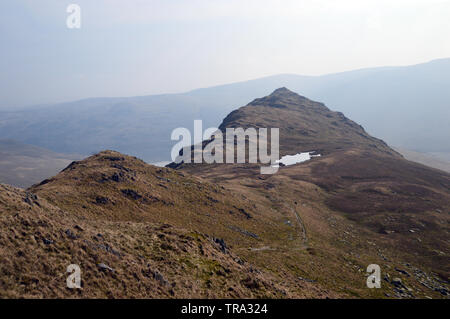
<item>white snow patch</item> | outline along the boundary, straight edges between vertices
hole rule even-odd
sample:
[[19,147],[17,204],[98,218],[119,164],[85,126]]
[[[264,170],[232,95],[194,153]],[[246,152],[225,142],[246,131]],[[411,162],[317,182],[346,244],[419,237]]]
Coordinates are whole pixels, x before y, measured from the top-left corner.
[[314,155],[311,154],[316,152],[314,151],[310,151],[312,152],[297,153],[299,154],[291,155],[286,155],[281,158],[282,159],[277,160],[275,165],[272,166],[276,167],[280,166],[278,164],[280,163],[286,165],[284,166],[288,166],[304,162],[309,160],[313,157],[318,157],[322,155],[318,154]]

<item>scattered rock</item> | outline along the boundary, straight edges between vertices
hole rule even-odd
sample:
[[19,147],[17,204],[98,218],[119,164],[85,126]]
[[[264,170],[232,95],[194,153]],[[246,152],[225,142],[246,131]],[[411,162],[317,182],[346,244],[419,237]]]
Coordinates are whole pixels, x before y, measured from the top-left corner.
[[84,230],[81,226],[77,225],[75,225],[74,228],[80,231],[84,231]]
[[121,192],[126,196],[134,200],[138,200],[142,198],[142,195],[138,194],[136,191],[129,189],[122,189]]
[[256,280],[249,277],[248,277],[240,282],[249,289],[258,289],[260,286],[258,282]]
[[232,206],[235,208],[248,219],[251,219],[252,218],[251,214],[249,214],[246,210],[242,208],[237,208],[236,206]]
[[162,274],[157,271],[156,270],[153,274],[153,278],[156,280],[163,286],[169,285],[168,281],[166,280]]
[[115,182],[119,182],[123,181],[123,174],[121,171],[118,175],[118,173],[114,173],[111,177],[111,180]]
[[95,200],[96,203],[99,204],[103,204],[101,205],[107,204],[109,203],[109,199],[105,197],[99,196],[97,196]]
[[171,180],[170,179],[158,176],[155,177],[162,181],[167,182],[171,182]]
[[238,257],[234,258],[234,261],[240,265],[244,265],[245,263],[243,260]]
[[65,232],[66,235],[71,239],[76,239],[79,237],[77,236],[69,229],[68,228]]
[[24,202],[25,202],[30,205],[37,204],[35,205],[40,206],[37,195],[30,193],[26,193],[26,197],[24,198]]
[[407,276],[408,277],[410,277],[410,275],[407,271],[400,269],[396,267],[395,266],[395,270],[400,273]]
[[441,287],[437,288],[434,289],[434,290],[441,293],[442,295],[447,296],[449,295],[449,291],[445,288]]
[[[66,168],[62,170],[63,172],[66,171],[75,169],[75,165],[76,166],[80,163],[77,161],[72,161]],[[51,179],[46,179],[48,180],[45,180],[39,185],[43,185],[51,181]]]
[[114,161],[112,162],[117,161],[124,161],[125,159],[124,157],[112,156],[105,156],[104,158],[105,160]]
[[[44,179],[43,181],[38,184],[38,186],[44,185],[47,184],[53,180],[54,179]],[[64,168],[63,172],[65,170]]]
[[305,281],[310,283],[314,283],[317,281],[312,279],[302,277],[298,277],[299,280]]
[[108,244],[102,245],[103,244],[98,244],[97,247],[106,251],[118,257],[120,257],[123,255],[120,252],[114,249],[110,246]]
[[223,253],[227,253],[227,248],[226,244],[224,240],[219,238],[215,238],[214,241],[216,243],[219,245],[220,249]]
[[130,169],[119,164],[114,163],[110,165],[112,166],[110,167],[118,169],[122,171],[131,172],[131,169]]
[[42,239],[44,244],[47,245],[53,244],[54,242],[55,241],[45,238]]
[[251,237],[255,239],[259,239],[259,237],[258,235],[253,233],[246,230],[240,229],[239,227],[233,226],[228,226],[230,229],[238,232],[246,236],[247,236]]
[[116,272],[115,271],[115,270],[107,265],[103,263],[99,263],[98,265],[97,263],[98,268],[102,271]]
[[207,199],[212,202],[214,203],[218,203],[219,201],[214,198],[213,198],[209,196],[207,196]]
[[403,287],[403,284],[401,279],[397,277],[396,277],[392,279],[391,284],[392,284],[397,287]]

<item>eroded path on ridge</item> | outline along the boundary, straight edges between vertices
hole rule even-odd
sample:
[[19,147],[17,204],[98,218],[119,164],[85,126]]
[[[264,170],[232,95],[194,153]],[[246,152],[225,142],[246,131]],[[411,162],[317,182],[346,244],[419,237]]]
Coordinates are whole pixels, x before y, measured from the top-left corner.
[[295,216],[298,223],[301,229],[302,246],[306,249],[307,247],[308,238],[307,237],[306,227],[305,227],[304,223],[300,217],[298,213],[295,209],[295,208],[290,207],[291,210]]
[[[282,213],[283,210],[288,211],[292,218],[296,220],[298,227],[291,225],[292,229],[291,235],[288,237],[293,237],[292,233],[296,233],[299,239],[297,239],[298,243],[295,249],[298,250],[298,249],[303,250],[308,248],[308,242],[307,231],[304,223],[300,215],[295,208],[288,204],[283,200],[279,198],[272,198],[271,201],[279,207],[275,210],[279,213]],[[252,251],[260,251],[273,250],[277,250],[277,247],[263,246],[261,247],[250,247],[249,249]],[[287,221],[290,222],[290,220]]]

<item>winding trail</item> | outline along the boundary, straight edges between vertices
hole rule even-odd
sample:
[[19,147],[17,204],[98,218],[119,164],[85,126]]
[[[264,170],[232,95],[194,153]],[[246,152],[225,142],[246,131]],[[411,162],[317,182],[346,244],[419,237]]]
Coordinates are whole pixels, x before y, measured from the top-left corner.
[[[307,246],[308,239],[307,236],[306,228],[302,220],[297,212],[294,208],[291,208],[291,209],[295,215],[298,222],[302,230],[303,243],[302,243],[304,246]],[[306,248],[308,247],[304,247]]]
[[[274,200],[279,206],[281,208],[278,210],[285,209],[291,212],[295,217],[300,228],[299,233],[300,240],[299,245],[299,249],[303,250],[308,248],[308,242],[307,231],[304,223],[298,212],[297,212],[295,208],[285,203],[285,201],[278,199]],[[262,247],[250,247],[249,249],[252,251],[276,250],[277,249],[269,246],[264,246]]]

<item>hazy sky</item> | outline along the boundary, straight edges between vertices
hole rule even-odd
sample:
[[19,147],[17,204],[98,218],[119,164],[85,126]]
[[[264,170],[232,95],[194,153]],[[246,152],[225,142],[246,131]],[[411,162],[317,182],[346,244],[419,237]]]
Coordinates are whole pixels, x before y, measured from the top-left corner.
[[[126,96],[176,92],[282,73],[315,75],[376,66],[413,64],[450,56],[450,0],[379,0],[373,1],[351,0],[309,0],[158,0],[0,0],[0,108],[63,101],[96,96]],[[82,29],[68,29],[66,7],[74,2],[81,7]]]

